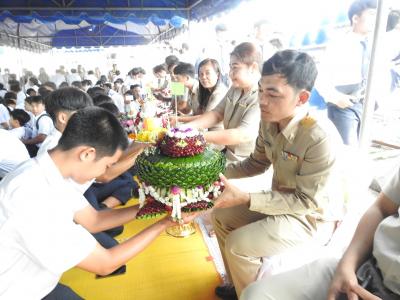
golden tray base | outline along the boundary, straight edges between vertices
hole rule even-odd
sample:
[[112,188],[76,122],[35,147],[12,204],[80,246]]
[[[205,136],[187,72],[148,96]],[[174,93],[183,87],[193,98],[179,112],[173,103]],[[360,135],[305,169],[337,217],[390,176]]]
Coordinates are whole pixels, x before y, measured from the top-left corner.
[[168,234],[174,237],[180,238],[184,238],[189,236],[195,233],[196,231],[195,224],[194,226],[194,221],[191,222],[187,224],[177,225],[170,227],[166,229],[167,234]]

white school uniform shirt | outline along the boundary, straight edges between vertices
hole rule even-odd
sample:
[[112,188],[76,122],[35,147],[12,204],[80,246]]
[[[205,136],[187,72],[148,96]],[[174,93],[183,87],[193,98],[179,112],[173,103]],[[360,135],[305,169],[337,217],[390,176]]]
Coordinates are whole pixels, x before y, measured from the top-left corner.
[[20,109],[24,109],[25,107],[25,102],[26,94],[22,91],[21,91],[17,93],[16,106],[15,108]]
[[[39,148],[37,155],[40,155],[44,153],[47,153],[47,151],[52,149],[56,147],[62,135],[62,133],[54,127],[51,133],[48,135]],[[86,192],[86,191],[91,185],[94,181],[94,179],[87,182],[83,184],[79,184],[74,181],[70,178],[69,181],[74,187],[76,189],[82,194]]]
[[[40,117],[45,114],[47,113],[44,110],[40,115],[36,116],[35,117],[35,122],[33,126],[33,137],[35,137],[40,134],[43,134],[48,136],[53,130],[54,129],[54,125],[52,119],[51,120],[50,116],[46,116]],[[39,147],[40,147],[41,143],[40,143],[36,145]],[[38,120],[38,126],[36,126],[37,119]]]
[[25,126],[21,126],[21,127],[11,129],[9,132],[19,139],[28,139],[30,138],[28,132],[27,128]]
[[[3,123],[8,123],[10,119],[10,114],[7,108],[4,104],[0,104],[0,124]],[[0,127],[1,128],[2,128],[1,124]]]
[[124,101],[124,99],[122,95],[121,95],[117,92],[111,89],[110,89],[108,93],[108,96],[112,99],[114,103],[117,107],[120,112],[123,113],[125,112]]
[[20,139],[15,136],[8,130],[0,129],[0,145],[1,143],[0,152],[0,178],[5,176],[5,175],[13,170],[20,164],[30,158],[27,150],[24,144],[20,140]]
[[84,227],[74,222],[74,214],[89,205],[85,198],[69,184],[67,184],[67,179],[63,178],[58,168],[48,154],[44,154],[29,160],[7,176],[0,184],[0,299],[41,299],[51,292],[57,284],[63,272],[77,265],[94,251],[97,242],[94,238]]

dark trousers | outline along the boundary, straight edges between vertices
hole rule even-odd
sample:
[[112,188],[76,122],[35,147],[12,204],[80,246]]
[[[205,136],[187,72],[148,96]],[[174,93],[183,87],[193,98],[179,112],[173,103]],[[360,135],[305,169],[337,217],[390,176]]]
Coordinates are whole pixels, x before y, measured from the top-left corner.
[[69,287],[62,284],[58,283],[56,287],[46,296],[41,300],[83,300],[83,298],[82,298],[78,295],[70,288]]
[[132,191],[138,188],[137,183],[133,180],[132,176],[129,172],[125,172],[116,178],[111,181],[107,183],[93,183],[87,190],[84,195],[90,204],[97,210],[103,209],[104,205],[101,204],[105,199],[111,196],[115,197],[120,201],[122,205],[125,205],[128,200],[132,197]]
[[357,145],[358,143],[360,131],[361,121],[363,110],[363,103],[359,102],[350,107],[343,109],[331,103],[327,103],[328,118],[333,122],[341,136],[345,145]]

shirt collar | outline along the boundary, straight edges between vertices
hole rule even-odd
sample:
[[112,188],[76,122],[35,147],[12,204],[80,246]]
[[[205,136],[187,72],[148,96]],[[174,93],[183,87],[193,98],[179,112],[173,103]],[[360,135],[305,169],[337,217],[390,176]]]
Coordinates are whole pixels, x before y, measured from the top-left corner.
[[294,142],[293,141],[296,136],[298,129],[299,122],[308,114],[308,109],[305,107],[299,107],[295,115],[281,132],[284,137],[290,142]]
[[37,162],[43,173],[47,181],[52,184],[58,184],[65,181],[65,179],[62,175],[59,169],[56,165],[53,160],[50,156],[47,151],[44,151],[44,152],[40,154],[35,158],[34,158]]

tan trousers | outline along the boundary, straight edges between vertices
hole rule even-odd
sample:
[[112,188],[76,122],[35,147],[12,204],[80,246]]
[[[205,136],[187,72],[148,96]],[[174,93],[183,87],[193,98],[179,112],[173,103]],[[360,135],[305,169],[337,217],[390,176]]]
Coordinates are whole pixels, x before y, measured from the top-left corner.
[[230,276],[239,297],[241,292],[247,285],[256,280],[258,271],[261,266],[262,262],[261,258],[275,255],[307,242],[311,241],[315,232],[303,223],[294,217],[289,215],[270,216],[256,212],[250,211],[247,206],[243,205],[229,208],[225,208],[215,209],[212,216],[212,220],[228,276]]
[[251,284],[243,290],[239,300],[326,300],[328,290],[336,268],[339,258],[323,258],[295,270],[265,278]]

